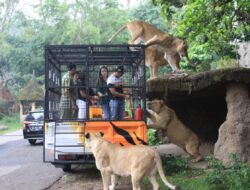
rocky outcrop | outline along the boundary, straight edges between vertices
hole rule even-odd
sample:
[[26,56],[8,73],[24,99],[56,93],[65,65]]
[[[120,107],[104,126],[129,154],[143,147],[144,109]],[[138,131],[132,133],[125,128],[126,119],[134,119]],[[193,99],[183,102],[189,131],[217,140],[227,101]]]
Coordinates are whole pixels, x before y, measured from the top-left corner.
[[199,73],[177,74],[169,74],[147,81],[147,97],[149,100],[157,98],[159,99],[164,98],[166,101],[167,105],[175,111],[178,117],[184,124],[195,132],[199,136],[203,143],[216,144],[214,151],[215,156],[226,164],[229,162],[230,156],[233,152],[239,155],[242,161],[250,163],[250,102],[249,98],[250,80],[250,69],[242,68],[230,68],[205,72]]
[[250,162],[250,104],[248,87],[244,85],[235,83],[228,86],[226,97],[227,106],[228,110],[225,122],[221,126],[219,130],[219,136],[217,141],[215,145],[214,153],[215,157],[223,161],[226,166],[229,163],[231,154],[238,154],[243,162]]

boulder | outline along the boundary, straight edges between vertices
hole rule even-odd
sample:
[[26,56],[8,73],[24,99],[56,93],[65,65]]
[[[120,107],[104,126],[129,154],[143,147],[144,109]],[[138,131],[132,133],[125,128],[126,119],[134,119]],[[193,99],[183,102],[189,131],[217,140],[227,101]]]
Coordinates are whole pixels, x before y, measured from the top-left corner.
[[235,83],[228,86],[227,90],[226,99],[228,111],[227,113],[226,120],[220,127],[219,132],[219,136],[217,141],[215,145],[214,153],[215,157],[223,161],[224,165],[228,165],[230,161],[230,156],[233,154],[238,154],[242,162],[250,162],[250,104],[248,87],[242,84]]
[[[151,100],[156,98],[161,99],[165,99],[167,105],[175,111],[178,117],[183,123],[197,134],[202,141],[202,144],[214,145],[214,150],[209,152],[214,153],[215,157],[223,161],[224,164],[228,164],[230,159],[230,154],[238,154],[242,161],[250,163],[250,102],[249,98],[250,80],[250,69],[242,68],[227,68],[229,69],[224,69],[195,73],[167,74],[147,81],[147,98]],[[204,151],[208,151],[205,146]]]

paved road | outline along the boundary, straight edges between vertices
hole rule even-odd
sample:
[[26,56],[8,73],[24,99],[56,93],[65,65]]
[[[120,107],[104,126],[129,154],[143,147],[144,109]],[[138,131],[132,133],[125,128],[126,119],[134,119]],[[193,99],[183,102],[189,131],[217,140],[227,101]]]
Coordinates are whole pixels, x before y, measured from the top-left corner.
[[23,139],[22,132],[18,131],[4,136],[0,134],[0,190],[44,190],[60,178],[64,173],[61,169],[55,168],[52,164],[43,163],[43,155],[42,157],[43,148],[42,144],[34,146],[31,146],[28,141]]

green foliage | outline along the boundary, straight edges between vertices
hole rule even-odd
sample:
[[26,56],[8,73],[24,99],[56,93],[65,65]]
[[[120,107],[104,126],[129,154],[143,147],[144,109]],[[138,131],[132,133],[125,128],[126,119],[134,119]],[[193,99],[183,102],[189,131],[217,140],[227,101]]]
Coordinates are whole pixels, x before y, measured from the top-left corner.
[[162,30],[163,31],[167,32],[168,30],[168,25],[165,23],[163,18],[159,16],[160,14],[160,8],[158,7],[153,6],[152,2],[150,0],[146,0],[137,7],[133,9],[131,9],[130,13],[131,17],[136,19],[138,20],[142,20],[149,23]]
[[239,156],[235,154],[231,155],[231,160],[230,164],[228,168],[224,168],[224,167],[221,161],[216,160],[215,158],[211,157],[208,158],[209,164],[212,169],[212,172],[208,173],[206,177],[206,180],[209,185],[211,190],[225,190],[223,189],[231,190],[236,190],[234,189],[246,190],[250,189],[250,169],[248,165],[241,162]]
[[188,167],[187,160],[184,159],[179,156],[167,155],[165,155],[160,158],[162,158],[162,162],[164,170],[166,175],[170,175],[183,172],[188,169]]
[[[182,158],[179,156],[174,156],[171,155],[167,156],[163,156],[162,159],[165,175],[166,175],[168,180],[173,184],[180,186],[182,190],[192,190],[196,189],[209,190],[209,187],[205,180],[206,175],[206,171],[201,169],[197,169],[189,168],[188,165],[187,160]],[[165,190],[170,189],[166,187],[163,183],[161,179],[157,179],[160,183],[160,189]]]
[[[106,43],[112,33],[129,20],[128,11],[119,6],[118,0],[106,0],[102,1],[98,0],[89,1],[85,0],[80,0],[69,3],[65,1],[55,0],[45,0],[30,9],[37,13],[38,17],[32,18],[28,17],[26,13],[21,10],[17,11],[16,7],[18,0],[4,0],[0,4],[0,31],[0,80],[3,80],[6,85],[17,94],[20,88],[22,88],[26,85],[34,71],[40,82],[43,81],[44,71],[44,45],[49,44],[95,44]],[[119,42],[126,43],[125,35],[122,34],[119,38]]]
[[[37,13],[37,17],[32,18],[22,9],[17,10],[17,6],[20,0],[1,0],[0,6],[0,80],[2,80],[17,94],[19,89],[26,85],[30,76],[35,71],[36,76],[42,80],[44,73],[44,45],[49,44],[95,44],[106,43],[110,36],[123,25],[128,22],[136,19],[140,19],[150,23],[160,29],[180,38],[187,39],[189,46],[189,56],[193,62],[197,63],[196,71],[202,71],[232,66],[236,55],[235,51],[236,47],[232,42],[239,41],[247,41],[250,37],[250,29],[249,20],[250,4],[244,0],[222,1],[208,0],[155,0],[153,1],[157,6],[154,7],[151,0],[141,1],[139,6],[131,8],[122,8],[117,0],[79,0],[70,2],[57,0],[44,0],[29,9]],[[126,30],[114,39],[114,43],[126,43],[130,36]],[[192,70],[185,61],[181,61],[181,67],[187,70]],[[169,72],[170,68],[166,66],[160,69],[160,74]]]
[[160,141],[158,137],[157,138],[156,130],[152,129],[148,129],[147,132],[147,134],[148,144],[152,146],[154,145],[158,145]]
[[[250,4],[243,0],[222,1],[208,0],[173,1],[161,0],[154,0],[153,2],[161,8],[161,12],[167,21],[170,29],[169,32],[175,36],[187,40],[189,44],[189,56],[195,62],[205,64],[213,62],[214,66],[218,60],[219,60],[226,56],[227,57],[235,59],[237,55],[235,48],[232,42],[244,41],[248,41],[250,36],[249,14],[250,10]],[[209,68],[206,66],[205,70]],[[204,70],[200,68],[197,70]]]
[[[184,190],[194,190],[198,189],[207,190],[235,190],[237,189],[242,190],[246,190],[250,189],[250,169],[248,165],[241,162],[239,156],[235,155],[231,155],[231,161],[229,167],[225,168],[222,163],[222,162],[216,159],[212,156],[208,156],[207,160],[209,164],[209,169],[197,169],[189,168],[186,161],[179,157],[172,156],[168,156],[162,157],[163,167],[168,180],[173,184],[177,184]],[[160,183],[160,189],[164,190],[168,190],[168,189],[159,178],[158,180]],[[149,184],[148,182],[145,184]]]
[[6,126],[7,128],[7,130],[0,131],[0,134],[2,134],[10,132],[15,131],[22,128],[22,124],[20,123],[19,116],[18,114],[14,114],[9,116],[3,115],[5,116],[0,117],[0,125]]

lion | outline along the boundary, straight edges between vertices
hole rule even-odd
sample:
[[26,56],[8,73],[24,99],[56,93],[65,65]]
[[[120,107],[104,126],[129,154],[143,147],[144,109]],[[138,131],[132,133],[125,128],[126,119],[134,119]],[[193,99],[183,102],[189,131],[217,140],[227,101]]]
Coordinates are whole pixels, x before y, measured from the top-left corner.
[[159,37],[164,36],[165,33],[162,31],[156,28],[152,25],[141,20],[136,20],[123,25],[108,41],[109,44],[117,35],[123,31],[123,30],[128,29],[129,32],[131,36],[131,38],[128,42],[128,44],[135,45],[133,44],[138,44],[142,41],[145,42],[151,39],[156,35]]
[[[160,51],[153,47],[149,47],[145,49],[145,63],[148,68],[149,66],[150,74],[150,78],[154,78],[157,77],[158,73],[158,68],[160,67],[168,64],[168,62],[164,57],[164,53]],[[180,61],[180,57],[178,53],[177,52],[174,56],[175,61],[173,62],[177,63],[172,67],[172,70],[177,71],[181,70],[180,69],[179,63]]]
[[[151,65],[155,65],[154,68],[149,67],[153,74],[154,75],[156,70],[159,66],[158,63],[162,64],[163,63],[169,63],[174,73],[175,71],[179,72],[180,70],[180,65],[179,67],[180,60],[180,56],[182,57],[183,56],[187,58],[188,62],[192,65],[191,61],[189,59],[187,51],[187,46],[186,41],[175,38],[172,36],[156,28],[152,25],[141,20],[137,20],[128,23],[122,26],[108,41],[109,44],[117,35],[123,31],[123,30],[128,29],[129,32],[131,36],[131,38],[128,42],[128,44],[133,44],[131,45],[138,44],[144,42],[147,47],[150,46],[154,46],[153,48],[155,48],[154,53],[157,52],[156,50],[163,52],[164,53],[156,53],[159,54],[163,54],[163,55],[159,57],[155,57],[151,58],[151,57],[147,55],[147,52],[152,51],[152,47],[151,49],[146,48],[146,59],[151,60],[151,59],[155,60],[158,58],[160,59],[156,62],[152,62]],[[166,40],[168,45],[169,46],[162,46],[162,42],[166,43]],[[162,61],[163,57],[167,60],[166,61]]]
[[[180,56],[181,57],[186,57],[187,60],[190,66],[194,67],[196,65],[194,64],[193,64],[189,58],[188,53],[188,45],[186,41],[181,39],[179,39],[170,35],[165,33],[165,34],[160,36],[160,38],[157,34],[152,37],[152,38],[145,42],[145,46],[148,47],[152,46],[158,50],[159,51],[164,52],[164,57],[168,62],[173,70],[174,71],[180,71],[179,66],[180,61]],[[178,52],[179,56],[179,58],[176,59],[176,55]]]
[[164,102],[163,100],[153,99],[155,100],[149,101],[147,103],[147,108],[155,112],[156,114],[154,115],[149,112],[147,113],[149,118],[152,120],[153,124],[147,124],[148,128],[160,129],[165,131],[165,135],[168,137],[171,142],[182,148],[189,154],[193,157],[192,162],[197,162],[203,159],[199,152],[200,141],[197,135],[183,124],[178,118],[174,110],[170,109]]
[[[152,148],[147,146],[141,145],[137,145],[126,147],[115,144],[109,142],[103,138],[103,133],[95,134],[91,133],[87,133],[85,136],[87,147],[92,151],[95,158],[96,163],[96,167],[100,170],[103,182],[103,190],[114,190],[117,182],[116,179],[116,175],[121,176],[127,176],[131,175],[132,180],[132,184],[133,190],[140,190],[140,181],[144,176],[148,176],[149,180],[153,186],[153,190],[158,190],[159,186],[156,180],[156,176],[157,170],[161,178],[165,185],[172,189],[179,190],[180,188],[169,183],[165,177],[162,165],[161,159],[158,152]],[[111,180],[111,185],[109,184]]]

